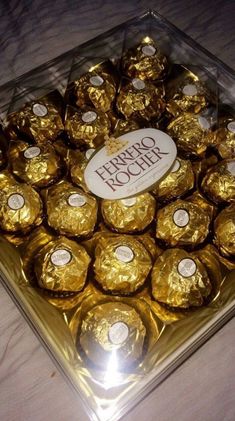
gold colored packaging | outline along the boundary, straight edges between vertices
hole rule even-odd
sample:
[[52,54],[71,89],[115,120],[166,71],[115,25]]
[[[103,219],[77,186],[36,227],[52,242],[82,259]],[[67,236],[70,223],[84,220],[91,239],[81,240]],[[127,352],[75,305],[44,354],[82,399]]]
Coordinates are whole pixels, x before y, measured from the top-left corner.
[[210,295],[212,290],[212,286],[206,267],[195,254],[189,253],[182,249],[168,249],[156,260],[152,272],[152,292],[154,299],[171,307],[176,308],[181,308],[186,309],[192,307],[197,307],[202,306]]
[[109,134],[111,128],[111,124],[109,119],[107,115],[101,111],[96,109],[88,108],[82,110],[80,109],[75,109],[69,106],[68,105],[66,116],[65,128],[71,141],[75,146],[80,147],[84,146],[88,148],[96,148],[104,143],[104,136]]
[[118,138],[120,136],[126,133],[140,129],[140,125],[134,120],[128,120],[118,119],[115,125],[113,132],[114,137]]
[[69,236],[85,236],[89,235],[93,232],[97,219],[97,214],[98,206],[95,198],[69,183],[64,181],[48,189],[46,200],[46,204],[48,221],[49,226],[51,227],[61,234]]
[[86,192],[90,192],[85,182],[84,177],[84,172],[86,167],[89,160],[92,156],[95,151],[96,150],[92,148],[85,151],[87,152],[82,152],[78,150],[70,150],[68,154],[68,165],[70,173],[71,178],[74,184],[81,188]]
[[142,243],[151,256],[152,257],[152,261],[155,261],[156,259],[163,251],[156,243],[154,238],[153,238],[149,232],[145,232],[147,233],[136,235],[135,234],[135,238]]
[[104,290],[117,294],[129,294],[134,292],[143,285],[152,267],[151,257],[149,253],[140,241],[131,236],[120,235],[120,236],[101,238],[96,246],[94,267],[95,277],[96,281],[101,285]]
[[187,197],[187,199],[185,199],[191,203],[195,204],[201,208],[203,210],[209,215],[211,222],[215,216],[217,212],[217,206],[211,202],[208,201],[199,191],[195,191],[191,196]]
[[38,225],[42,222],[42,214],[43,206],[39,195],[32,187],[25,184],[20,184],[11,180],[9,184],[4,186],[0,191],[0,228],[5,231],[12,232],[26,232],[30,229]]
[[224,256],[229,258],[233,258],[235,263],[235,203],[233,203],[221,211],[217,217],[214,222],[214,232],[215,236],[214,241],[220,252]]
[[144,350],[144,345],[146,334],[146,329],[140,316],[135,309],[131,306],[121,302],[108,302],[96,306],[88,312],[82,321],[78,339],[80,345],[85,353],[87,358],[95,364],[107,367],[107,364],[114,364],[114,361],[118,362],[119,367],[127,366],[137,362],[142,358]]
[[10,185],[15,185],[17,183],[16,180],[11,173],[7,170],[4,170],[0,172],[0,190],[5,190],[7,191]]
[[203,157],[207,149],[213,142],[213,138],[211,135],[210,123],[207,118],[196,114],[190,113],[183,113],[178,117],[173,119],[167,127],[167,133],[175,140],[177,147],[183,155],[188,156],[194,156]]
[[198,205],[179,199],[158,210],[156,218],[157,223],[156,232],[156,237],[170,246],[190,246],[192,247],[202,243],[208,236],[210,219],[209,214],[202,209]]
[[42,188],[51,184],[57,180],[61,173],[61,163],[60,156],[56,152],[53,146],[49,143],[40,145],[29,145],[28,143],[21,141],[11,141],[9,149],[9,160],[13,174],[23,181],[36,187]]
[[164,178],[160,182],[153,190],[153,194],[157,196],[157,198],[161,200],[166,201],[182,196],[194,187],[194,174],[190,160],[184,160],[177,157],[173,165],[169,174]]
[[165,109],[165,103],[163,99],[164,94],[164,90],[162,86],[157,87],[150,82],[147,82],[140,79],[133,79],[132,81],[128,81],[122,86],[118,95],[116,104],[119,111],[127,120],[132,119],[140,120],[149,121],[152,119],[159,119],[164,111]]
[[165,77],[168,70],[168,65],[167,58],[163,55],[158,47],[150,37],[145,37],[139,45],[135,47],[130,49],[123,55],[122,62],[122,67],[124,74],[132,78],[136,78],[154,80],[152,81],[162,79]]
[[88,268],[91,260],[85,249],[74,241],[72,241],[64,237],[60,237],[48,243],[39,251],[34,260],[34,269],[37,280],[40,287],[58,293],[77,292],[82,290],[86,281]]
[[117,200],[113,200],[103,199],[101,203],[101,209],[104,220],[107,225],[112,229],[121,233],[128,233],[141,231],[145,229],[153,220],[155,215],[156,209],[156,202],[153,196],[149,193],[143,193],[143,194],[133,197],[127,199]]
[[219,121],[220,125],[220,127],[214,132],[215,140],[216,147],[222,159],[235,158],[235,121],[231,118],[225,118],[221,120],[223,121]]
[[202,179],[208,169],[214,165],[215,165],[218,163],[218,159],[216,155],[215,154],[211,154],[211,155],[203,159],[197,160],[192,162],[193,170],[195,175],[196,185],[200,190]]
[[58,136],[64,129],[64,127],[60,113],[58,108],[51,102],[45,98],[39,100],[28,103],[20,110],[9,115],[7,123],[9,127],[34,139],[36,143],[47,143],[49,139],[49,141],[54,141]]
[[216,203],[227,202],[231,202],[235,201],[235,158],[233,159],[227,159],[220,162],[208,170],[202,181],[201,187],[204,192],[209,199]]

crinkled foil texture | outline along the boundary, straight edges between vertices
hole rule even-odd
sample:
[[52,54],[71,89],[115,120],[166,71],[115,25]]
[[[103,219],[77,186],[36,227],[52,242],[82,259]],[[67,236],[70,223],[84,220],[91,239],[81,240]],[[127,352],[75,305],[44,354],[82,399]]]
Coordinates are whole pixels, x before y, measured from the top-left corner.
[[86,281],[88,267],[91,260],[85,249],[74,241],[72,241],[64,237],[60,237],[44,245],[35,257],[34,270],[39,286],[47,290],[58,292],[77,292],[82,290]]
[[229,124],[234,123],[234,120],[227,118],[221,122],[220,127],[216,130],[214,134],[216,147],[222,159],[235,158],[235,132],[230,130],[229,129]]
[[204,192],[212,201],[216,203],[227,202],[231,202],[235,201],[235,159],[227,159],[220,162],[216,165],[209,169],[206,174],[202,181],[201,187]]
[[[89,192],[89,190],[85,182],[84,177],[84,172],[91,155],[96,150],[92,149],[87,149],[89,150],[85,153],[78,150],[70,150],[68,154],[68,165],[71,178],[74,184],[82,188],[85,192]],[[89,152],[90,154],[87,153]]]
[[[126,294],[134,292],[143,285],[152,267],[152,261],[149,253],[141,242],[131,236],[119,235],[121,236],[109,237],[104,237],[99,240],[95,250],[95,259],[94,266],[95,278],[104,290],[117,294]],[[121,246],[131,250],[132,256],[131,260],[127,261],[122,260],[116,255]]]
[[145,229],[153,221],[155,214],[156,208],[156,204],[155,200],[152,195],[148,193],[144,193],[132,199],[122,200],[102,200],[101,209],[104,220],[109,227],[121,233],[128,233],[141,231]]
[[222,210],[217,217],[214,222],[215,243],[222,255],[226,257],[233,258],[235,261],[235,203],[234,203]]
[[179,116],[183,112],[196,113],[194,114],[200,113],[203,109],[207,107],[209,102],[208,99],[208,93],[205,87],[201,82],[197,80],[193,80],[192,78],[186,77],[183,81],[175,86],[173,90],[169,93],[168,97],[167,106],[167,111],[175,117]]
[[113,133],[114,137],[118,137],[126,133],[136,130],[140,129],[140,126],[137,121],[133,120],[129,120],[118,119],[115,124],[114,126]]
[[186,200],[198,206],[208,214],[210,218],[210,220],[213,220],[217,212],[217,206],[205,198],[200,191],[196,190],[191,196],[187,197],[187,199]]

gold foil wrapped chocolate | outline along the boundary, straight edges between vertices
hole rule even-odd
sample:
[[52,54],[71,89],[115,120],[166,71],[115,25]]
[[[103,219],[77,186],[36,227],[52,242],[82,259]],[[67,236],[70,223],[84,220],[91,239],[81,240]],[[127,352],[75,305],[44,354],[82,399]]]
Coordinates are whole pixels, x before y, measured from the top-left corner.
[[208,156],[202,159],[193,161],[192,163],[193,169],[195,176],[195,183],[198,189],[199,187],[199,190],[201,186],[201,182],[203,177],[209,168],[218,163],[218,157],[213,153]]
[[222,255],[229,258],[233,258],[235,264],[235,203],[233,203],[221,211],[217,217],[214,222],[214,241],[217,247]]
[[78,150],[70,150],[68,154],[68,159],[69,165],[68,163],[71,178],[74,184],[75,184],[83,189],[84,191],[89,192],[89,191],[84,179],[84,172],[86,167],[89,160],[92,156],[95,151],[95,149],[91,148],[84,152],[85,151],[82,152]]
[[40,249],[40,250],[35,257],[34,262],[34,269],[37,280],[40,287],[57,293],[78,292],[82,290],[86,281],[88,268],[90,263],[90,258],[85,249],[74,241],[72,241],[64,237],[60,237],[50,242]]
[[171,307],[176,308],[181,308],[186,309],[192,307],[198,307],[202,306],[210,295],[212,290],[212,286],[206,267],[195,254],[186,252],[182,249],[168,249],[156,260],[152,272],[152,292],[154,299]]
[[233,159],[227,159],[220,162],[209,169],[203,179],[201,185],[202,189],[206,195],[211,200],[216,203],[227,202],[231,202],[235,201],[235,158]]
[[97,212],[98,206],[95,198],[87,194],[80,189],[67,182],[64,181],[52,187],[48,191],[46,200],[47,218],[49,226],[61,234],[69,236],[85,236],[89,235],[93,232],[97,219]]
[[101,285],[104,290],[117,294],[129,294],[134,292],[143,285],[151,269],[151,257],[149,253],[140,241],[130,236],[120,235],[120,236],[101,238],[96,247],[95,254],[94,270],[96,281]]
[[119,200],[102,200],[101,207],[102,214],[105,222],[110,228],[121,233],[125,233],[136,232],[144,230],[153,220],[155,215],[156,207],[156,202],[152,195],[148,193],[144,193],[135,197]]
[[107,115],[101,111],[96,109],[88,108],[82,110],[73,108],[68,106],[67,109],[65,128],[71,141],[75,146],[80,147],[84,146],[88,148],[96,148],[104,143],[104,136],[109,134],[111,128],[111,124],[109,119]]
[[214,132],[215,140],[216,147],[222,159],[233,158],[235,158],[235,121],[231,118],[226,118],[219,122],[219,128]]
[[110,302],[112,301],[97,305],[88,311],[83,318],[77,340],[78,344],[83,350],[87,358],[95,365],[101,366],[107,370],[115,363],[116,369],[136,363],[141,360],[144,350],[144,345],[146,334],[146,329],[140,316],[136,310],[130,305],[120,302]]
[[157,212],[156,220],[157,222],[156,233],[156,237],[170,246],[195,246],[202,243],[208,236],[210,219],[209,214],[199,207],[198,205],[179,199],[169,204]]
[[49,143],[40,145],[29,145],[28,143],[21,141],[10,141],[9,156],[9,160],[13,174],[25,182],[39,188],[47,186],[55,181],[59,178],[61,171],[61,161],[53,146]]
[[148,121],[152,119],[159,119],[164,111],[165,107],[165,103],[163,99],[164,91],[162,86],[157,87],[150,82],[147,82],[137,78],[130,81],[126,82],[121,88],[117,98],[116,104],[119,111],[127,120],[132,119]]
[[132,78],[136,78],[153,80],[157,80],[161,79],[165,77],[168,69],[168,64],[167,59],[161,52],[158,46],[154,42],[150,37],[145,37],[139,45],[135,47],[130,49],[123,55],[122,60],[122,67],[124,74]]
[[114,127],[113,134],[116,138],[126,133],[136,130],[140,129],[140,126],[137,121],[133,120],[128,120],[118,119]]
[[211,220],[215,217],[217,210],[217,206],[211,202],[206,199],[197,189],[191,196],[187,197],[187,199],[186,200],[198,206],[208,214]]
[[161,200],[166,201],[182,196],[194,187],[194,174],[190,160],[184,160],[180,158],[177,158],[174,163],[169,174],[161,180],[159,184],[154,188],[153,193],[155,195]]

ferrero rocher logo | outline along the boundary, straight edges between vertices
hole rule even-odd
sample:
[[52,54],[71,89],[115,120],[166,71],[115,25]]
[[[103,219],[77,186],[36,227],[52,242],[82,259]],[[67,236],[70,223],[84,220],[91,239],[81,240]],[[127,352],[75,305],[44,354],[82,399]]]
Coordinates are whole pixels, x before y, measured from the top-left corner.
[[107,135],[106,134],[104,138],[105,140],[105,147],[107,155],[108,156],[114,155],[115,154],[123,149],[128,145],[128,141],[123,140],[116,138],[112,136],[110,137]]

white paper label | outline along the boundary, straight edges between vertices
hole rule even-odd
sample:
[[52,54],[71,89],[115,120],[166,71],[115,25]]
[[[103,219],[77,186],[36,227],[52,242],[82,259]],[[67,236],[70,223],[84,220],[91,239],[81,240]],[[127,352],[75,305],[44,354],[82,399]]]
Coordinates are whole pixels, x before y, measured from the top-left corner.
[[90,123],[96,120],[97,116],[96,112],[92,111],[87,111],[89,112],[85,112],[82,116],[82,118],[83,122],[88,123]]
[[200,125],[203,129],[208,130],[210,128],[210,124],[208,120],[204,117],[200,116],[198,117],[198,121]]
[[122,204],[127,207],[131,207],[136,204],[137,199],[133,197],[134,198],[125,199],[121,200]]
[[197,94],[197,87],[193,84],[188,84],[184,86],[182,91],[184,95],[191,96],[193,96]]
[[41,151],[39,147],[37,146],[33,146],[28,148],[24,151],[24,157],[28,159],[31,159],[36,157],[40,155]]
[[143,46],[142,49],[143,54],[147,56],[153,56],[156,52],[156,48],[154,46],[150,45],[145,45],[147,46]]
[[21,194],[15,193],[16,194],[12,194],[8,199],[8,205],[10,209],[14,210],[18,210],[22,208],[24,206],[25,202],[24,198]]
[[127,263],[132,261],[134,257],[134,254],[130,247],[126,246],[120,246],[116,248],[115,253],[117,259],[122,262]]
[[36,116],[41,117],[42,117],[46,116],[48,111],[46,106],[42,104],[38,103],[37,103],[33,105],[33,112]]
[[50,258],[53,265],[58,266],[64,266],[68,264],[71,260],[72,259],[72,255],[68,250],[64,249],[58,249],[51,254]]
[[173,215],[173,220],[176,226],[177,225],[179,227],[185,227],[189,222],[189,212],[184,209],[179,209],[175,211]]
[[227,124],[227,128],[230,132],[235,133],[235,121],[232,121]]
[[85,153],[86,159],[89,160],[94,153],[95,151],[95,149],[91,148],[92,149],[88,149]]
[[235,161],[234,161],[227,163],[227,169],[232,176],[235,176]]
[[104,80],[101,76],[98,75],[90,77],[90,83],[94,86],[101,86],[103,84]]
[[171,170],[171,173],[175,173],[176,172],[180,169],[181,165],[179,160],[177,159],[176,159]]
[[135,89],[139,90],[143,90],[145,87],[145,82],[137,78],[136,78],[132,80],[132,85],[133,85]]
[[108,334],[110,342],[115,345],[120,345],[124,343],[128,337],[129,335],[129,329],[127,325],[123,322],[116,322],[109,328],[109,332]]
[[190,258],[185,258],[181,260],[178,265],[178,270],[179,274],[186,278],[194,275],[197,269],[197,268],[196,264],[194,260]]
[[73,193],[75,194],[71,194],[68,199],[68,204],[73,207],[81,207],[85,205],[87,201],[85,196],[81,195],[77,193]]

